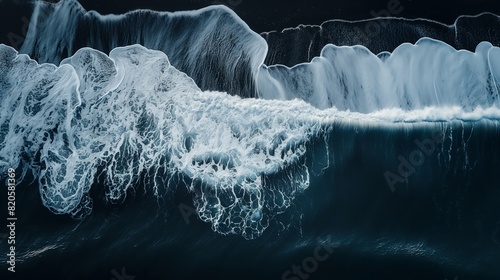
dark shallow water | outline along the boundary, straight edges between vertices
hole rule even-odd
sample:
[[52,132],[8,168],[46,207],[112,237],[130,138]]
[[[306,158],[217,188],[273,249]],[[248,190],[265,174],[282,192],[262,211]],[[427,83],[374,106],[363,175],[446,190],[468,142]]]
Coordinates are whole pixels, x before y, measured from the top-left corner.
[[[397,169],[397,155],[406,156],[416,148],[411,143],[416,139],[425,139],[432,134],[434,124],[416,125],[410,130],[389,127],[361,129],[340,126],[334,127],[329,140],[330,167],[311,179],[311,185],[284,214],[277,216],[261,237],[251,241],[235,236],[224,236],[211,231],[210,226],[189,213],[192,203],[191,196],[180,183],[176,192],[165,193],[161,199],[157,199],[149,192],[144,192],[143,186],[137,186],[122,204],[114,205],[105,202],[97,184],[90,195],[94,201],[93,213],[80,221],[50,213],[41,203],[36,184],[19,186],[17,192],[18,212],[17,243],[17,279],[45,278],[60,279],[112,279],[114,270],[121,272],[122,267],[137,279],[295,279],[293,274],[282,278],[284,273],[308,259],[311,271],[309,279],[455,279],[498,279],[500,271],[496,264],[500,256],[500,218],[499,157],[498,144],[500,137],[499,124],[488,123],[453,123],[452,141],[447,137],[404,184],[398,184],[393,193],[383,177],[384,171]],[[324,261],[310,262],[318,245],[332,245],[333,251]],[[312,144],[316,155],[309,155],[308,164],[321,162],[326,147],[322,139]],[[462,128],[469,145],[461,146]],[[188,213],[187,224],[180,209]],[[469,165],[464,162],[464,155],[468,156]],[[2,254],[3,275],[6,268]],[[322,256],[327,250],[318,249]]]

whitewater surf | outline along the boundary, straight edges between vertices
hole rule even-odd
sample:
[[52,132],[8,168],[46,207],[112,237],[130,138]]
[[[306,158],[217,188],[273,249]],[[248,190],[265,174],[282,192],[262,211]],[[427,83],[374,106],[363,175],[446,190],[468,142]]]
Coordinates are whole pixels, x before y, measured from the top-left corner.
[[[500,158],[500,51],[496,36],[480,32],[464,41],[463,36],[471,27],[498,20],[498,16],[486,13],[473,17],[460,17],[452,27],[426,20],[411,21],[393,18],[389,28],[408,28],[391,42],[375,37],[365,46],[358,43],[344,44],[337,28],[353,33],[361,22],[329,21],[320,26],[303,26],[278,32],[256,33],[227,6],[212,6],[195,11],[165,12],[138,10],[121,15],[101,15],[72,0],[57,3],[35,2],[26,38],[20,50],[0,44],[0,174],[5,177],[11,169],[16,170],[18,208],[22,209],[18,225],[17,268],[21,275],[63,276],[71,278],[109,278],[108,266],[123,265],[136,268],[146,280],[171,275],[176,279],[194,279],[202,272],[223,279],[245,272],[246,277],[264,279],[326,279],[336,272],[346,276],[358,257],[367,269],[354,274],[353,279],[368,279],[371,271],[392,263],[402,267],[380,275],[419,279],[429,274],[420,268],[428,267],[434,280],[456,275],[492,280],[500,274],[495,264],[500,256],[499,176]],[[82,253],[87,263],[71,268],[70,256]],[[50,259],[49,269],[40,274],[40,259]],[[39,235],[26,234],[33,229],[42,229]],[[293,38],[296,48],[285,48]],[[298,261],[301,274],[291,266]],[[161,267],[177,271],[167,274]]]

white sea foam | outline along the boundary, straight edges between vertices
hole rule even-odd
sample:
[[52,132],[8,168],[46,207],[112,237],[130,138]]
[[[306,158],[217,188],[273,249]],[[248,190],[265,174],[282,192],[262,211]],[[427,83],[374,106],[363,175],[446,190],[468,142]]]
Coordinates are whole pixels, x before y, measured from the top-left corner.
[[[218,6],[190,12],[164,13],[137,11],[122,15],[102,16],[94,12],[87,12],[75,1],[62,1],[56,4],[37,2],[28,34],[21,51],[31,53],[41,61],[50,61],[61,65],[41,64],[7,46],[0,45],[0,172],[5,175],[6,168],[20,166],[31,170],[38,179],[43,202],[53,213],[80,216],[90,213],[92,205],[88,193],[102,173],[107,199],[120,202],[143,175],[154,194],[161,193],[160,188],[170,188],[169,179],[181,177],[187,182],[200,218],[211,223],[214,230],[224,234],[238,234],[248,238],[258,237],[269,224],[270,218],[285,211],[296,196],[309,186],[309,168],[305,164],[310,142],[320,137],[333,137],[328,133],[335,123],[364,127],[371,126],[398,127],[398,123],[428,123],[458,121],[500,120],[500,49],[485,42],[478,45],[475,53],[454,49],[442,42],[426,38],[414,44],[403,44],[392,53],[374,54],[362,46],[342,47],[326,45],[320,56],[291,68],[281,65],[265,66],[263,62],[268,48],[263,39],[253,32],[229,9]],[[94,26],[100,36],[89,36],[87,43],[100,49],[112,49],[109,56],[92,48],[75,49],[80,24]],[[260,100],[230,95],[255,96],[251,91],[256,88]],[[136,22],[149,17],[148,26],[134,26]],[[150,50],[139,45],[120,47],[124,42],[145,44]],[[120,31],[124,24],[131,27],[128,35]],[[73,55],[65,59],[65,52]],[[223,92],[205,89],[228,90]]]
[[172,67],[164,53],[147,49],[138,45],[116,48],[108,56],[91,48],[83,48],[57,66],[37,63],[25,55],[18,55],[14,49],[0,44],[0,92],[2,111],[0,119],[0,160],[2,169],[19,165],[21,157],[39,178],[40,190],[44,205],[57,214],[85,215],[89,213],[92,204],[87,194],[102,169],[108,200],[122,201],[128,189],[135,186],[141,174],[148,174],[149,186],[156,194],[159,188],[168,188],[168,184],[158,183],[180,175],[188,179],[198,213],[202,220],[212,223],[213,229],[224,234],[240,234],[247,238],[256,238],[268,226],[270,218],[286,210],[296,196],[309,186],[309,170],[305,162],[309,142],[314,139],[329,136],[328,132],[334,122],[344,122],[359,126],[370,125],[391,126],[407,122],[434,122],[456,120],[500,119],[500,110],[494,106],[466,110],[459,106],[430,106],[412,110],[389,108],[367,113],[353,112],[336,108],[318,109],[297,98],[289,101],[243,98],[220,92],[201,91],[190,77]]

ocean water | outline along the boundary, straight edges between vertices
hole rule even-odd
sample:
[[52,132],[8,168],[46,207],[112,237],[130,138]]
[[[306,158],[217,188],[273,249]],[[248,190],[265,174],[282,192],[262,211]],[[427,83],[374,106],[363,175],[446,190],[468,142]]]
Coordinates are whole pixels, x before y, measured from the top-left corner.
[[[500,103],[500,59],[498,15],[490,13],[459,17],[452,26],[422,19],[390,18],[390,24],[382,25],[380,19],[352,22],[331,19],[320,26],[302,26],[285,30],[257,33],[228,6],[217,5],[191,11],[165,12],[138,10],[119,15],[104,15],[87,10],[74,0],[55,3],[33,2],[24,41],[17,46],[0,45],[0,174],[7,190],[9,174],[16,173],[15,215],[5,211],[5,221],[15,216],[15,274],[9,271],[10,231],[2,231],[1,275],[8,279],[384,279],[499,279],[500,250]],[[384,31],[367,37],[362,28],[371,23],[382,26]]]

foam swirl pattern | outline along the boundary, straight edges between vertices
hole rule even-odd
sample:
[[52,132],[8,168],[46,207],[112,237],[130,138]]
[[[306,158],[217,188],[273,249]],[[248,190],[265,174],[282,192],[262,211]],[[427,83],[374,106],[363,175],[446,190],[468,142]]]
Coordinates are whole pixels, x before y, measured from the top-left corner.
[[475,52],[463,50],[458,51],[442,42],[424,37],[415,44],[402,44],[392,53],[385,52],[378,55],[373,54],[363,46],[343,47],[332,45],[325,46],[320,57],[316,57],[309,63],[302,63],[291,68],[281,65],[263,66],[258,79],[258,88],[261,97],[269,99],[283,99],[288,100],[296,98],[302,99],[318,108],[326,108],[335,107],[342,111],[369,113],[385,109],[397,108],[405,111],[420,110],[429,107],[459,107],[468,112],[478,108],[499,107],[500,77],[500,49],[485,42],[479,44]]
[[270,218],[288,208],[295,196],[309,186],[309,173],[304,161],[307,143],[313,137],[320,137],[329,114],[317,110],[303,102],[287,103],[234,97],[218,92],[202,92],[188,76],[171,66],[165,54],[136,45],[114,49],[109,56],[88,48],[81,49],[73,56],[63,61],[59,67],[47,64],[39,65],[24,55],[17,55],[12,48],[1,46],[2,62],[2,105],[10,113],[2,116],[1,151],[3,167],[19,165],[20,153],[39,154],[41,169],[34,166],[35,159],[26,161],[39,176],[40,191],[44,205],[57,214],[71,214],[78,217],[89,214],[93,204],[87,193],[103,171],[107,197],[111,201],[123,201],[128,189],[135,186],[141,175],[145,174],[154,193],[158,193],[158,188],[169,188],[168,181],[175,176],[182,176],[188,181],[200,219],[212,223],[214,230],[221,233],[239,234],[247,238],[256,238],[268,226]]

